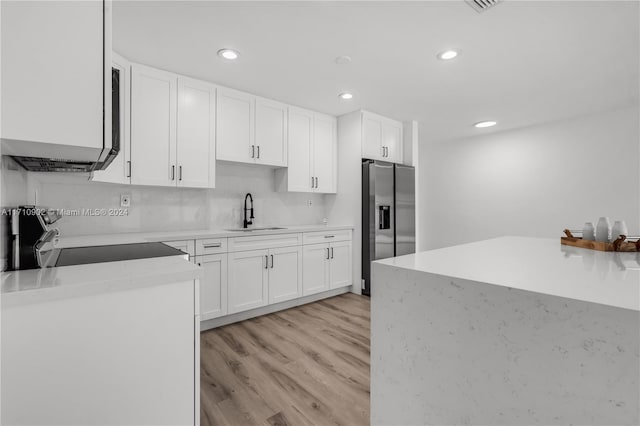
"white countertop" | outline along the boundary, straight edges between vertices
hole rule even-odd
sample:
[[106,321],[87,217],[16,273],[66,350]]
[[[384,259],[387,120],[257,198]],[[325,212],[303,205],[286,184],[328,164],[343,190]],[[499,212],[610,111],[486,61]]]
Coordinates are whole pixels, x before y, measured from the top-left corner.
[[90,264],[50,268],[4,272],[0,275],[1,279],[2,308],[89,295],[104,292],[118,291],[195,280],[202,276],[203,269],[179,256],[171,256],[136,260]]
[[347,229],[353,229],[352,225],[338,226],[312,225],[296,226],[285,226],[280,227],[284,229],[266,230],[257,230],[249,232],[237,231],[230,231],[222,229],[189,230],[181,231],[166,231],[127,233],[105,234],[99,234],[76,236],[67,236],[61,235],[56,246],[60,248],[121,244],[144,242],[162,242],[197,239],[235,237],[265,235],[271,235],[293,233],[336,230]]
[[602,252],[561,245],[559,239],[546,239],[519,237],[502,237],[494,239],[376,261],[380,264],[497,285],[517,289],[640,311],[640,253],[622,253]]

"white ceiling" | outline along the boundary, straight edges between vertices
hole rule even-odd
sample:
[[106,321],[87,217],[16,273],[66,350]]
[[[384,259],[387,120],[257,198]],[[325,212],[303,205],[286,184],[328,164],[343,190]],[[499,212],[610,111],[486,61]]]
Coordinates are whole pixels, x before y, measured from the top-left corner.
[[[362,108],[403,120],[415,119],[421,123],[421,140],[439,141],[531,125],[601,111],[639,101],[640,17],[638,1],[506,1],[480,15],[462,1],[417,2],[166,2],[115,2],[113,21],[114,49],[131,60],[335,115]],[[215,53],[223,46],[240,50],[241,58],[234,63],[224,62]],[[457,59],[447,62],[437,60],[435,54],[452,46],[462,51]],[[470,125],[485,119],[496,119],[500,124],[492,129],[477,130]],[[333,61],[339,55],[351,56],[352,64],[339,66]],[[343,91],[352,91],[356,97],[347,103],[336,96]]]

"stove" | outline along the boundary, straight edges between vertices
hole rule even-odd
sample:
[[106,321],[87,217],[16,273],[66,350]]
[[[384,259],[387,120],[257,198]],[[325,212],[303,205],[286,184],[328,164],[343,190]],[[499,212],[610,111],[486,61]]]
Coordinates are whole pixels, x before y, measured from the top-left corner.
[[52,255],[52,261],[46,266],[53,266],[57,267],[97,263],[110,262],[173,256],[181,256],[188,260],[188,254],[160,242],[149,242],[147,243],[141,243],[95,246],[55,249],[56,253]]

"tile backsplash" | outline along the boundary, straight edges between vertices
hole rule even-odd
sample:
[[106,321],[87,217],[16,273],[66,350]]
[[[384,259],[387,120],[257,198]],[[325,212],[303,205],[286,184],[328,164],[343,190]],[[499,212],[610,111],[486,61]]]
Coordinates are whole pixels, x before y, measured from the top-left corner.
[[66,216],[57,223],[62,235],[80,235],[125,232],[158,231],[168,230],[221,229],[241,226],[243,201],[246,193],[251,192],[254,199],[255,225],[290,225],[319,224],[325,216],[325,198],[332,195],[275,192],[274,169],[258,166],[224,163],[217,164],[216,189],[193,189],[109,184],[89,181],[87,175],[20,172],[7,167],[7,161],[3,159],[2,179],[11,178],[12,186],[10,191],[3,187],[2,206],[8,206],[26,202],[66,210],[97,209],[120,209],[120,194],[131,194],[131,205],[126,216],[100,215],[94,216],[83,214],[76,216]]

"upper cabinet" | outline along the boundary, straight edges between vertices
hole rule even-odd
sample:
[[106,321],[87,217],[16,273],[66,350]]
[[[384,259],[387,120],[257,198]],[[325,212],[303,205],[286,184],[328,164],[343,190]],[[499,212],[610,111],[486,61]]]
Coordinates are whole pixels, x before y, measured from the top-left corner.
[[131,69],[131,184],[207,188],[215,186],[215,105],[216,89],[214,85],[145,66],[134,64]]
[[215,184],[215,155],[216,101],[216,87],[209,83],[179,76],[178,81],[177,137],[177,153],[176,157],[177,173],[177,186],[182,187],[205,188],[213,188]]
[[221,160],[248,163],[254,163],[285,168],[287,164],[287,106],[281,103],[261,98],[242,92],[221,87],[218,92],[217,103],[217,110],[218,118],[216,134],[217,146],[217,159]]
[[[111,1],[66,2],[4,1],[0,3],[2,53],[2,90],[1,101],[2,140],[10,147],[6,152],[24,156],[58,158],[69,160],[86,160],[95,152],[97,161],[100,150],[111,143],[110,119],[111,103]],[[27,145],[24,141],[36,143]]]
[[256,157],[255,142],[255,96],[227,88],[219,88],[217,98],[217,107],[218,121],[216,131],[217,152],[216,159],[221,160],[240,162],[254,162]]
[[361,116],[362,140],[362,158],[381,160],[396,163],[402,163],[403,151],[402,138],[403,126],[401,122],[368,112],[362,111]]
[[336,119],[333,117],[298,108],[289,107],[288,122],[288,168],[276,170],[276,186],[279,191],[300,192],[335,193],[337,186],[337,157]]
[[130,64],[127,60],[119,55],[112,53],[112,80],[117,79],[119,85],[114,85],[113,91],[118,86],[119,93],[119,105],[112,105],[112,112],[119,114],[119,119],[120,127],[117,131],[119,132],[120,149],[118,154],[112,161],[106,170],[94,172],[92,178],[95,181],[124,184],[129,184],[131,180],[130,144],[130,80],[131,82]]
[[171,73],[136,64],[132,66],[131,115],[131,160],[132,164],[131,179],[131,184],[142,185],[176,186],[176,133],[177,111],[177,76]]

